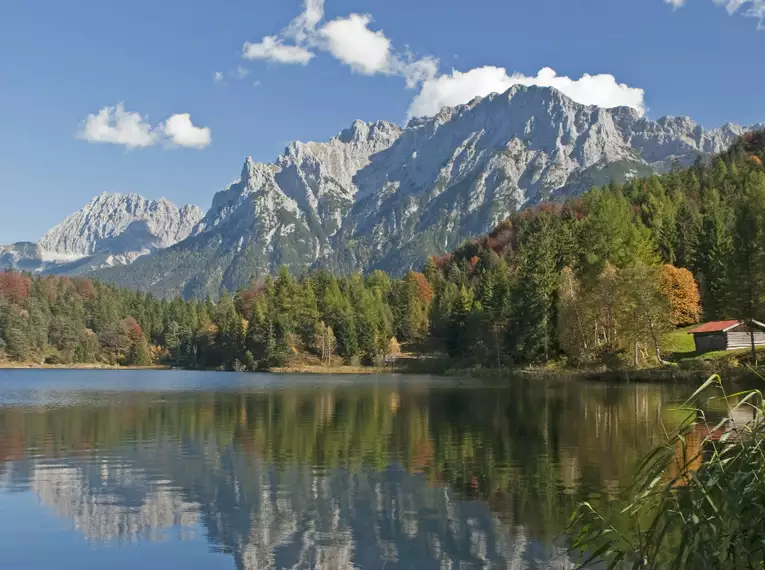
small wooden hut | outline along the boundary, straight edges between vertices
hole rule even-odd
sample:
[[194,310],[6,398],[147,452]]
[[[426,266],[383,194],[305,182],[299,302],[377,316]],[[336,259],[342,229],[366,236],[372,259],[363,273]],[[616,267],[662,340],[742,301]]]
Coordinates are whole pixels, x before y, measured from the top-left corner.
[[689,331],[694,337],[696,351],[700,353],[719,350],[733,350],[751,347],[751,333],[754,332],[754,342],[756,346],[765,346],[765,324],[752,320],[751,325],[747,322],[736,320],[728,320],[726,321],[717,321],[706,323]]

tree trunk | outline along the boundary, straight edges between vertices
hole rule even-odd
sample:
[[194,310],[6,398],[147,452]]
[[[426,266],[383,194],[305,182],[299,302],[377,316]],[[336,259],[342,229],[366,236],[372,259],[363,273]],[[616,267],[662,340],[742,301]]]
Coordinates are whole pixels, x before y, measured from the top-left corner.
[[653,320],[649,310],[645,310],[649,328],[649,329],[654,345],[657,359],[660,364],[667,364],[667,362],[662,359],[660,347],[660,342],[657,335]]
[[578,309],[575,304],[574,311],[582,341],[582,345],[585,352],[588,350],[588,346],[587,339],[584,328],[582,320]]

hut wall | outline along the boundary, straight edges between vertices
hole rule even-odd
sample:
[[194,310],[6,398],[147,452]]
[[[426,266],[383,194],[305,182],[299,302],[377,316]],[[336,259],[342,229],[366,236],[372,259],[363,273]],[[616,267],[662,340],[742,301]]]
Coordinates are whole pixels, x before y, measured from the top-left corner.
[[726,335],[721,332],[716,333],[696,334],[694,336],[696,351],[700,353],[705,352],[719,350],[726,350],[727,346],[726,339]]
[[[746,348],[751,348],[751,340],[749,332],[736,332],[730,331],[726,334],[727,338],[727,349],[732,350]],[[758,331],[754,333],[754,339],[755,345],[760,346],[765,345],[765,332]]]

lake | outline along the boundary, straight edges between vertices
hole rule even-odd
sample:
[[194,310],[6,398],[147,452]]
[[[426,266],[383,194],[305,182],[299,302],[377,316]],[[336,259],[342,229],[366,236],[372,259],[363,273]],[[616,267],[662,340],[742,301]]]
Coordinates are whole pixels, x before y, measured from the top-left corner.
[[587,499],[604,505],[631,481],[638,459],[662,433],[661,422],[693,389],[685,386],[533,380],[487,381],[399,375],[361,376],[280,375],[158,371],[0,370],[0,569],[98,569],[299,569],[572,568],[561,533],[576,502]]

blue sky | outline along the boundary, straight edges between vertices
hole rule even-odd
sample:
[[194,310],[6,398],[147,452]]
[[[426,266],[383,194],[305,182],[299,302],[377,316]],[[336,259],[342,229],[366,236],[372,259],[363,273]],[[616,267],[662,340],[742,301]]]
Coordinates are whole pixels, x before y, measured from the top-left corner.
[[[193,203],[207,209],[213,194],[237,178],[245,158],[271,162],[290,140],[325,140],[357,119],[404,122],[411,111],[425,112],[495,86],[506,87],[510,74],[519,73],[532,83],[543,68],[555,69],[557,84],[564,84],[584,102],[645,106],[649,117],[686,114],[710,128],[730,121],[744,124],[765,121],[762,95],[765,85],[761,54],[765,52],[764,0],[472,0],[307,0],[131,0],[3,0],[0,10],[0,216],[0,243],[36,239],[99,192],[137,192],[149,198],[167,197],[178,204]],[[119,127],[113,123],[119,103],[124,111]],[[549,82],[551,70],[540,76]]]

